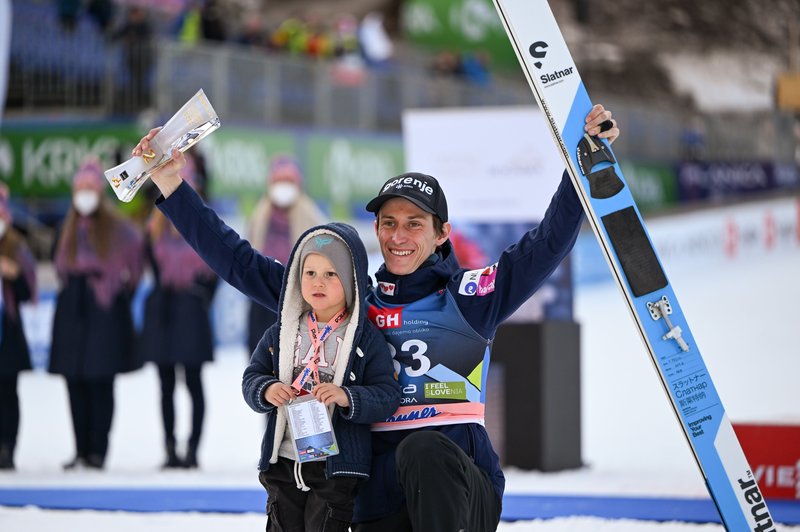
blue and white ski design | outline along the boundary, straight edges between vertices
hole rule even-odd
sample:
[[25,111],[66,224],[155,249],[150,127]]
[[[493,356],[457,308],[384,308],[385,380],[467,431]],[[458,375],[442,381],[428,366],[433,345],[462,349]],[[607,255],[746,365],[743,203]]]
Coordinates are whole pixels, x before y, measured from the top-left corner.
[[773,531],[775,526],[675,295],[650,240],[632,196],[612,151],[605,141],[584,134],[584,119],[592,105],[557,23],[546,0],[493,0],[536,99],[545,116],[588,218],[630,311],[725,526],[730,531]]

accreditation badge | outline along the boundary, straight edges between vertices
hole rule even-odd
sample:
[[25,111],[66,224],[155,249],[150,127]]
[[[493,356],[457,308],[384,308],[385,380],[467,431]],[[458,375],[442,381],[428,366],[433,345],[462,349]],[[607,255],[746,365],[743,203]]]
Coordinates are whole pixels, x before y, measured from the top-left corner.
[[324,460],[331,456],[338,455],[339,451],[328,410],[324,404],[311,395],[304,395],[295,399],[289,404],[284,406],[295,453],[295,460],[299,463]]

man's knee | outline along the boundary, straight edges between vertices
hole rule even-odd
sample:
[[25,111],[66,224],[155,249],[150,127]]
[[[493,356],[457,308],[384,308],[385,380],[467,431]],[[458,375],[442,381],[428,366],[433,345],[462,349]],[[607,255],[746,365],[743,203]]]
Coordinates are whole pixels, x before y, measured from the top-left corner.
[[396,458],[397,467],[402,470],[413,464],[436,464],[448,458],[454,458],[459,449],[453,442],[439,432],[433,431],[421,431],[412,434],[405,438],[397,447]]

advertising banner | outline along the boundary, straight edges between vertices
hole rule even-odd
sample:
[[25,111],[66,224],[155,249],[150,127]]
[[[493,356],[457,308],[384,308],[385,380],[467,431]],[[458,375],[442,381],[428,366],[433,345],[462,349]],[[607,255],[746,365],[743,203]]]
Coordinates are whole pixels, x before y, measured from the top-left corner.
[[343,135],[310,135],[305,141],[306,177],[306,188],[309,194],[329,211],[331,217],[338,220],[363,219],[374,217],[364,209],[368,201],[372,198],[387,179],[404,172],[404,161],[403,148],[399,137],[372,138]]
[[564,165],[552,144],[549,132],[544,124],[542,114],[533,106],[517,107],[407,110],[403,116],[403,136],[408,171],[418,171],[432,175],[438,179],[446,192],[452,221],[511,222],[533,222],[541,219],[562,177]]
[[[663,261],[672,271],[707,270],[727,263],[751,261],[758,261],[768,255],[795,254],[800,250],[800,201],[794,198],[783,198],[773,200],[682,214],[678,216],[656,217],[647,220],[653,243]],[[613,280],[601,260],[600,249],[589,234],[581,234],[574,250],[576,284],[607,282]]]
[[628,161],[621,161],[620,165],[626,177],[633,196],[640,210],[644,212],[658,210],[676,204],[678,199],[677,182],[677,174],[674,166],[665,164],[653,164]]
[[[438,179],[446,194],[450,219],[453,229],[451,241],[461,266],[476,271],[491,266],[505,249],[541,220],[562,177],[564,166],[557,152],[551,148],[550,135],[537,108],[524,107],[407,110],[403,117],[403,137],[408,170],[430,174]],[[538,322],[544,319],[559,319],[568,320],[572,318],[572,284],[569,261],[563,263],[529,301],[512,316],[512,321]]]
[[0,180],[8,184],[14,195],[26,197],[52,197],[68,195],[73,177],[81,162],[86,156],[93,155],[99,158],[104,168],[116,165],[133,147],[143,134],[135,124],[72,123],[63,125],[33,125],[25,127],[12,127],[6,124],[0,134]]
[[256,199],[265,191],[270,158],[279,153],[298,154],[298,145],[296,136],[285,132],[267,132],[263,129],[225,126],[207,138],[197,147],[204,153],[210,176],[210,197],[223,197],[239,195]]
[[737,423],[734,428],[764,496],[768,498],[800,500],[800,424],[759,424]]
[[405,3],[402,16],[404,32],[411,41],[434,49],[454,52],[479,51],[487,53],[491,58],[492,64],[507,67],[513,67],[517,64],[515,56],[498,15],[491,0],[441,0],[434,2],[423,0],[410,0]]
[[716,199],[769,190],[800,187],[800,170],[796,165],[770,162],[688,162],[680,165],[678,169],[678,196],[681,202],[697,200]]

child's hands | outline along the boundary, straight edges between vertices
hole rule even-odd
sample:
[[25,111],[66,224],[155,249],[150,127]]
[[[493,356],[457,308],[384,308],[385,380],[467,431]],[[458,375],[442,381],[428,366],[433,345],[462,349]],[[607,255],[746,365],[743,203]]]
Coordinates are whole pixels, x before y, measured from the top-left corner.
[[347,393],[340,387],[331,383],[324,383],[316,386],[312,391],[312,395],[327,406],[334,403],[343,408],[347,408],[351,405]]
[[264,392],[264,399],[275,406],[281,406],[287,403],[295,397],[293,389],[289,386],[280,382],[276,382],[276,383],[269,385]]

